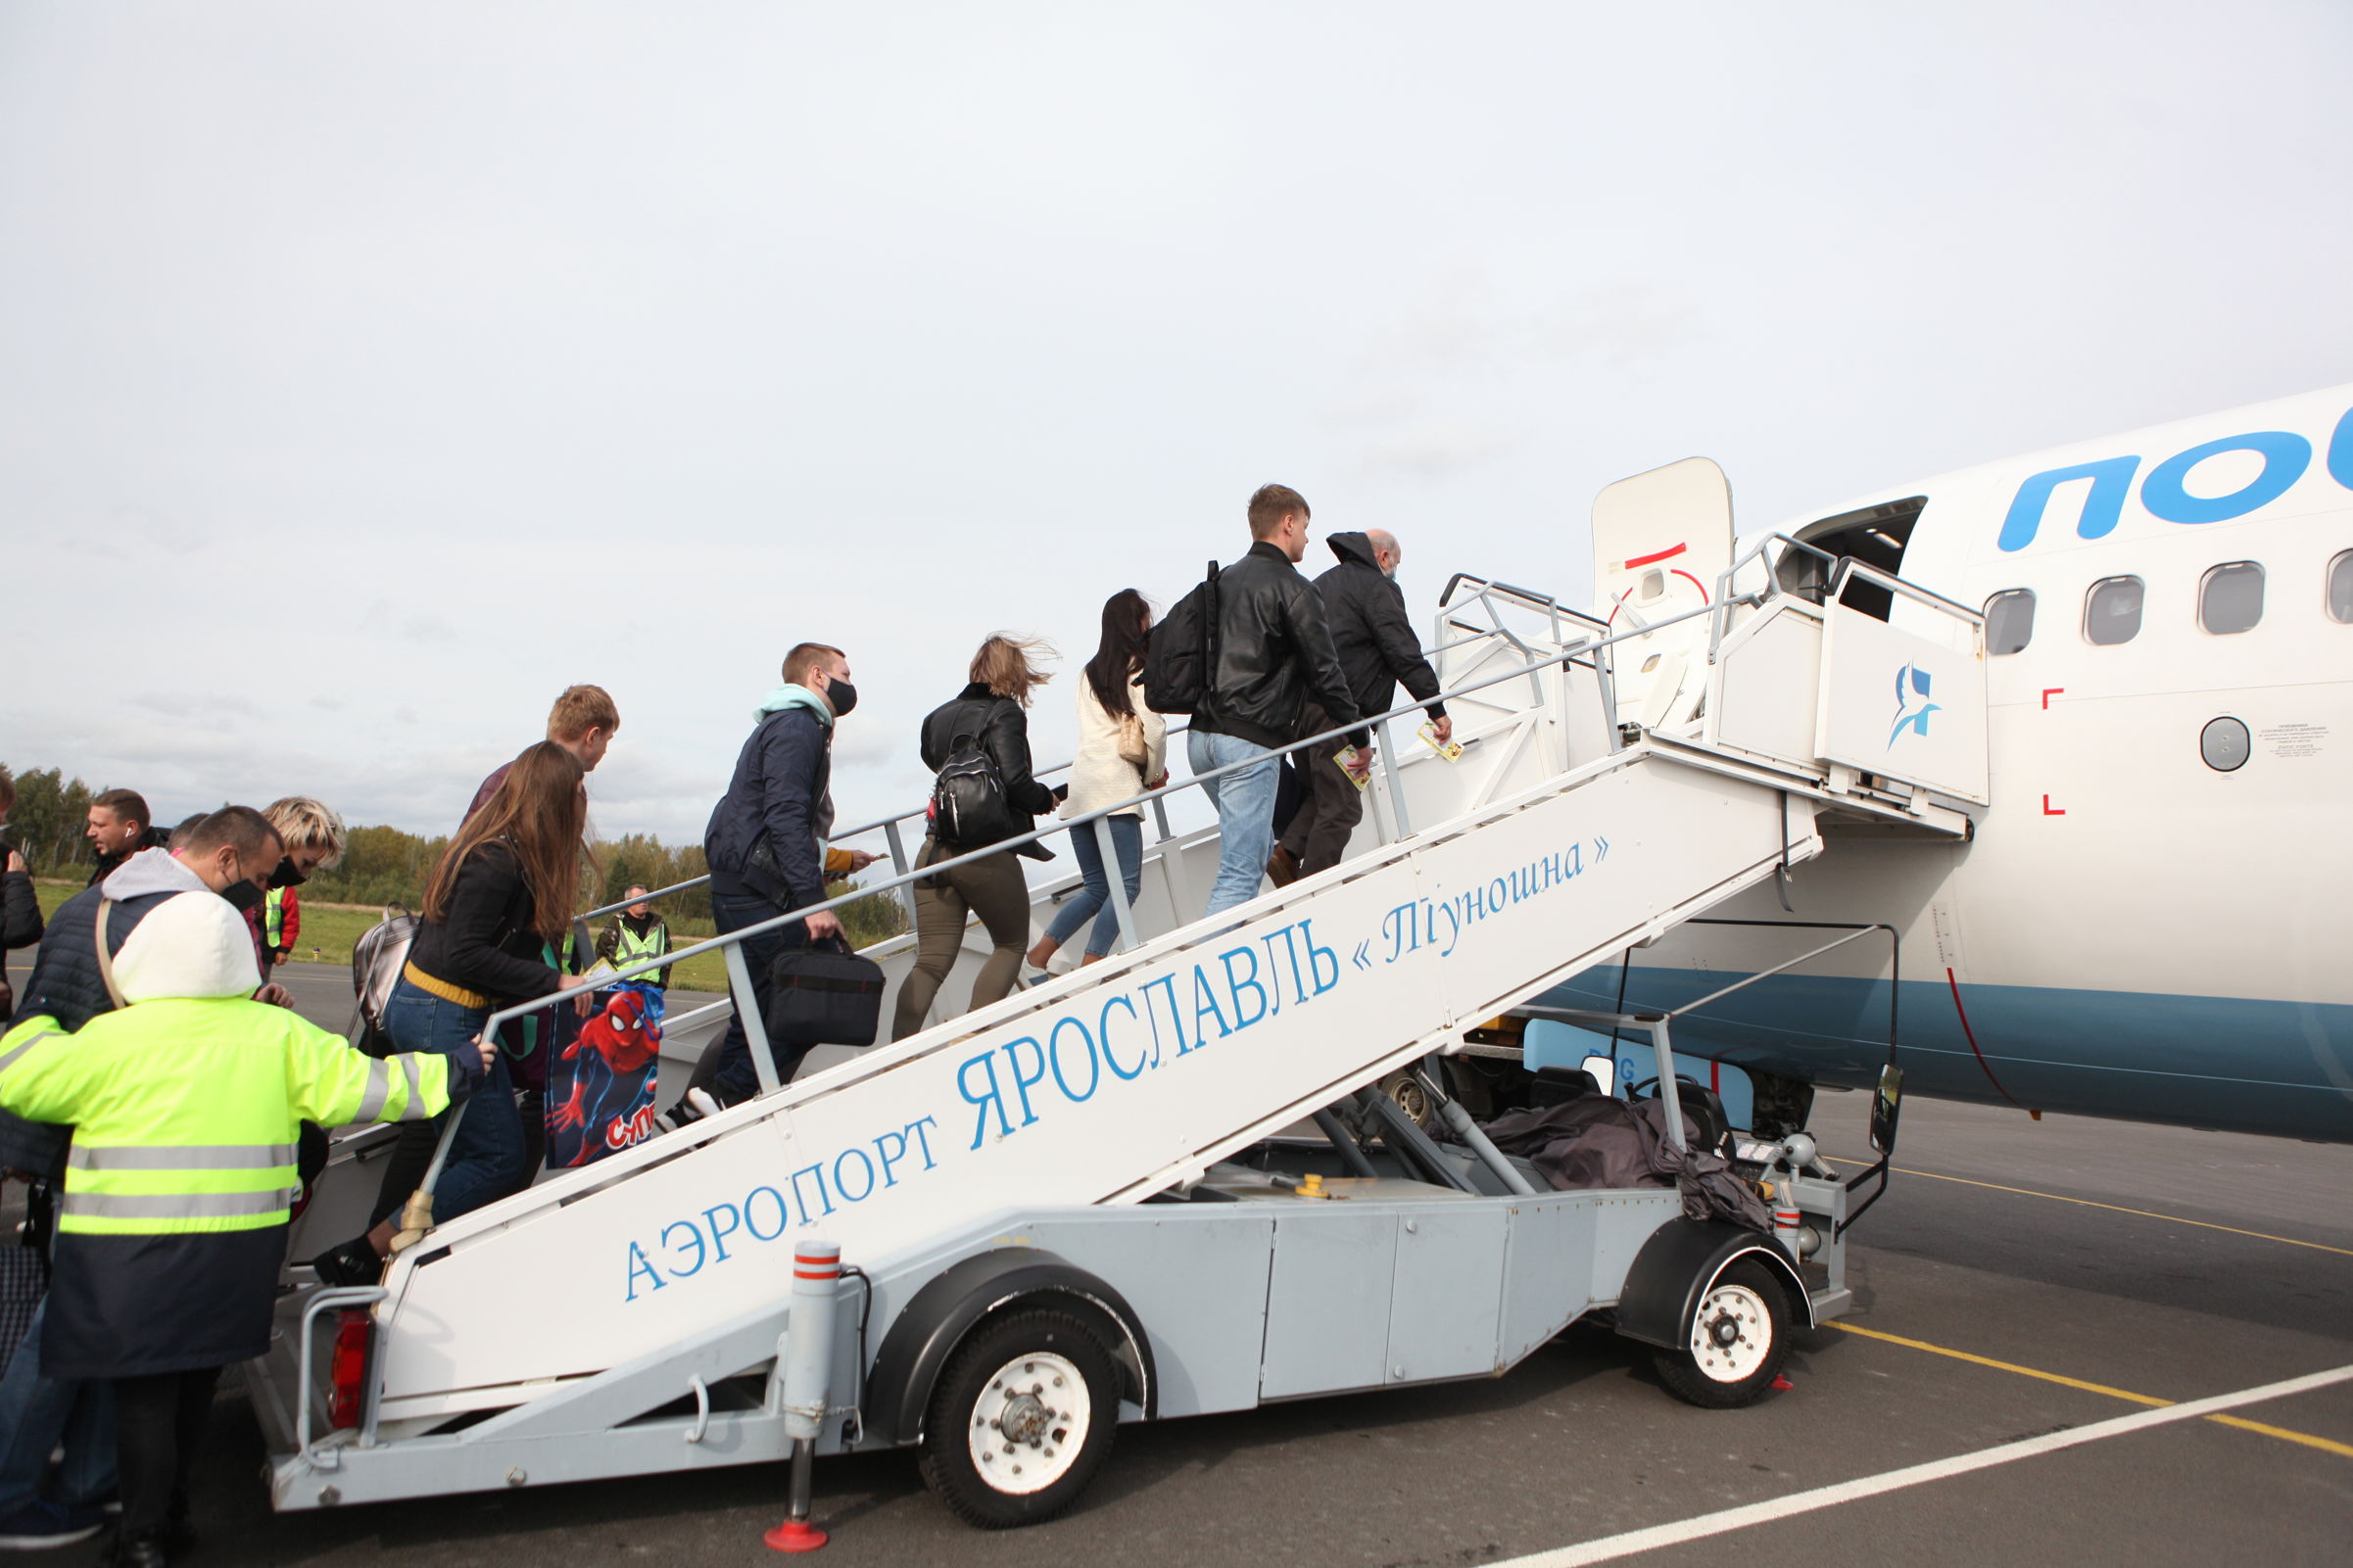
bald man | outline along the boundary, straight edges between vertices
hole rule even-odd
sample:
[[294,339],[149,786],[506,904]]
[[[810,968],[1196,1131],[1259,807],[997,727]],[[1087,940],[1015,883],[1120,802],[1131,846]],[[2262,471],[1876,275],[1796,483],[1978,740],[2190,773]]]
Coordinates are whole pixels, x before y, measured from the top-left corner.
[[[1316,581],[1338,660],[1361,712],[1369,718],[1393,707],[1399,683],[1425,705],[1441,742],[1451,738],[1452,727],[1442,702],[1433,700],[1441,686],[1410,624],[1402,593],[1393,579],[1403,554],[1395,537],[1383,530],[1328,535],[1327,544],[1339,561]],[[1269,875],[1278,886],[1338,864],[1363,814],[1362,770],[1354,777],[1332,759],[1341,746],[1336,740],[1302,748],[1292,759],[1307,786],[1306,799],[1285,829],[1269,862]],[[1322,709],[1311,701],[1301,720],[1303,736],[1332,727]],[[1359,762],[1369,768],[1369,748]]]

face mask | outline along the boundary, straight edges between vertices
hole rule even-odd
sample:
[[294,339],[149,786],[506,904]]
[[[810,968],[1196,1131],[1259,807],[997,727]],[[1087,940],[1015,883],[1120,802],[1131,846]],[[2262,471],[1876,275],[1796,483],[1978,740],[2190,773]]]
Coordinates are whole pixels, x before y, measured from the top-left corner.
[[847,680],[836,678],[830,680],[828,688],[825,693],[834,710],[836,718],[844,717],[854,709],[857,699],[857,689]]
[[264,903],[265,895],[263,889],[250,879],[243,879],[230,884],[221,890],[220,896],[241,913],[254,909]]
[[280,862],[268,880],[268,888],[275,889],[299,886],[307,880],[307,876],[290,857],[286,855]]

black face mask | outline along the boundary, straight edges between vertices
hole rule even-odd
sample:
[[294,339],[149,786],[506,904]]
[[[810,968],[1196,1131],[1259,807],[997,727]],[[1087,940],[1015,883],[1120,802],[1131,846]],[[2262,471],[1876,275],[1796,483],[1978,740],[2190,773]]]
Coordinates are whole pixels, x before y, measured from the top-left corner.
[[221,896],[242,914],[264,904],[265,895],[262,887],[249,878],[231,883],[220,891]]
[[845,716],[854,709],[857,699],[856,687],[846,680],[836,678],[830,680],[826,694],[837,718]]
[[302,885],[307,879],[307,876],[289,856],[284,856],[267,881],[267,886],[273,890]]

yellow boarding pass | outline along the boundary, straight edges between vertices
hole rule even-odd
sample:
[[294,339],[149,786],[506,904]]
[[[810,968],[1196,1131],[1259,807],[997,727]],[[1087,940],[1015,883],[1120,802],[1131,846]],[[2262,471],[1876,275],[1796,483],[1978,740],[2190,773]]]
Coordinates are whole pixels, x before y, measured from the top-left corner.
[[1451,740],[1441,742],[1436,736],[1434,722],[1424,722],[1417,731],[1417,736],[1439,755],[1450,763],[1458,762],[1464,753],[1464,746]]
[[1362,792],[1369,785],[1369,768],[1358,772],[1359,750],[1355,745],[1349,745],[1332,754],[1333,759],[1353,784]]

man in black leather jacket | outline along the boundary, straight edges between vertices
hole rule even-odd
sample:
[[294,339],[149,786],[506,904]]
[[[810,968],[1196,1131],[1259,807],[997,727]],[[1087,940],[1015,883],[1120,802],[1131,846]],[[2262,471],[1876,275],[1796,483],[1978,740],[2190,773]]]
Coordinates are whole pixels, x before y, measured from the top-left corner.
[[1334,651],[1321,597],[1294,564],[1305,554],[1311,511],[1301,495],[1287,487],[1269,484],[1252,496],[1247,513],[1254,544],[1240,559],[1220,571],[1215,663],[1188,734],[1188,757],[1196,776],[1226,764],[1264,759],[1205,783],[1221,821],[1221,861],[1205,913],[1213,914],[1256,896],[1272,847],[1278,752],[1301,736],[1301,715],[1311,695],[1335,724],[1354,724],[1361,712]]
[[[1327,544],[1339,562],[1316,580],[1338,660],[1365,717],[1388,711],[1401,682],[1415,698],[1424,700],[1441,745],[1452,736],[1443,701],[1433,700],[1441,686],[1414,632],[1394,574],[1403,554],[1394,537],[1383,530],[1328,535]],[[1364,790],[1330,758],[1331,746],[1305,748],[1292,759],[1307,785],[1307,799],[1285,828],[1267,871],[1278,886],[1337,865],[1364,811]],[[1319,706],[1311,702],[1301,721],[1302,732],[1312,733],[1331,727]]]

